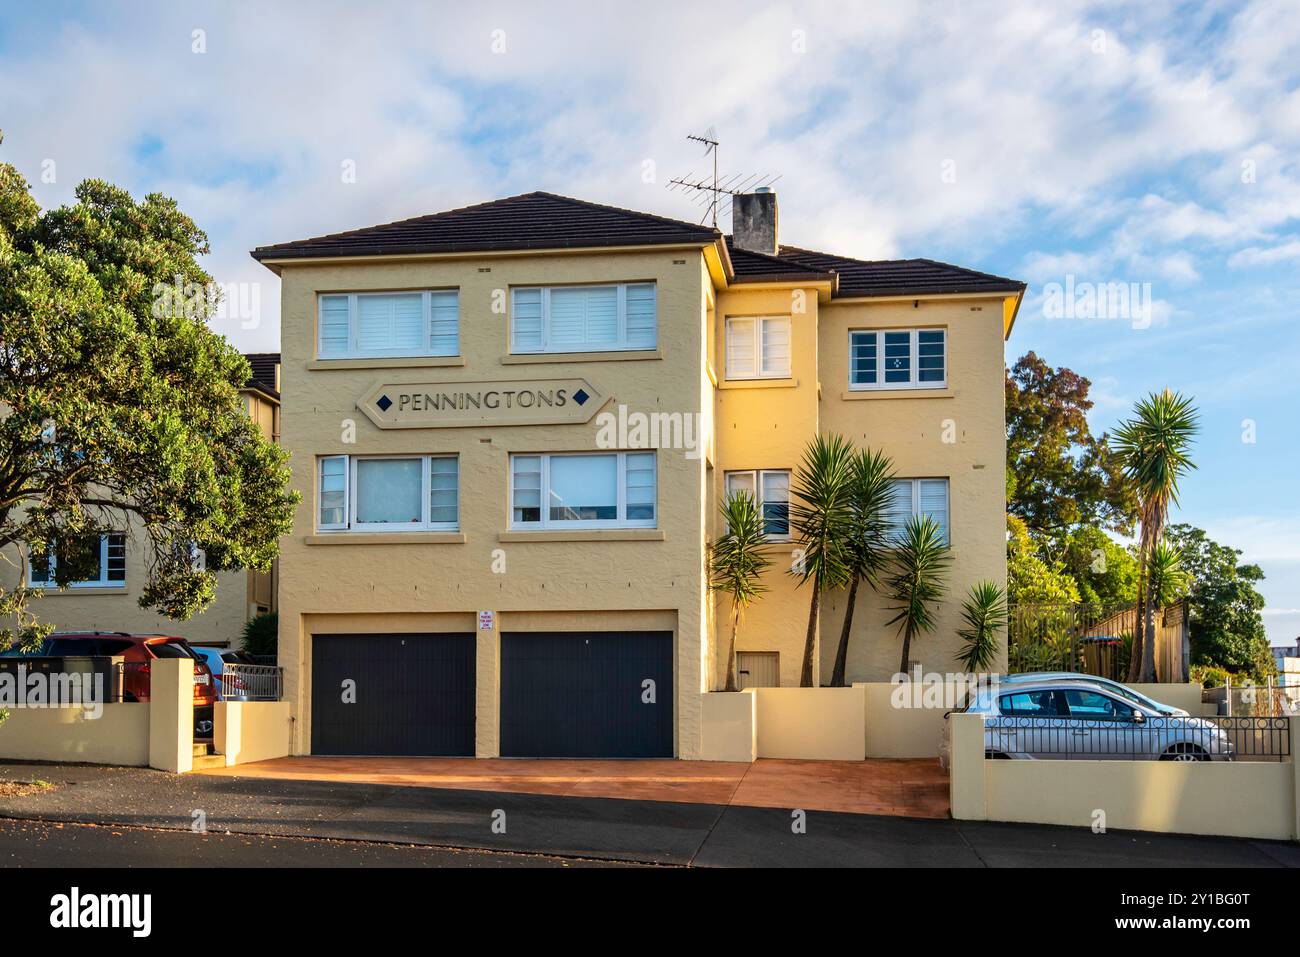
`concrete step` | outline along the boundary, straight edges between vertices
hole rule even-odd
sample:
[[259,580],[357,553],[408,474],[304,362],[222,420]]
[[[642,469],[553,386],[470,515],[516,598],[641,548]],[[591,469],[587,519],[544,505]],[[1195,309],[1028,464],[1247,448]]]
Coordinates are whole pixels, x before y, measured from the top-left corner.
[[194,770],[226,767],[226,759],[224,755],[216,754],[207,754],[200,756],[194,756],[192,766]]
[[195,758],[209,755],[214,753],[210,742],[206,741],[195,741],[192,746],[192,753]]

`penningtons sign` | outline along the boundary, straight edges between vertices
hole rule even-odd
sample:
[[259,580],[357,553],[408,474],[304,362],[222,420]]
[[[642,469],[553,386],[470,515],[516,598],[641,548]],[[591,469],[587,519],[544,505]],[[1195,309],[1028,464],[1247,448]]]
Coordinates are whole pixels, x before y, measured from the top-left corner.
[[375,386],[359,399],[357,405],[377,426],[384,429],[557,424],[580,424],[589,422],[609,399],[582,377],[560,379],[503,381],[382,383]]

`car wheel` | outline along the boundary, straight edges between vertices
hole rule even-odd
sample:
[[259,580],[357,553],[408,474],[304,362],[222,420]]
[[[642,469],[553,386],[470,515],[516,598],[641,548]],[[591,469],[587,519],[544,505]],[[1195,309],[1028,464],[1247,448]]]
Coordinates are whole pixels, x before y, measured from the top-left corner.
[[1167,749],[1161,757],[1161,760],[1180,761],[1206,761],[1210,758],[1203,749],[1196,745],[1190,744],[1176,744]]

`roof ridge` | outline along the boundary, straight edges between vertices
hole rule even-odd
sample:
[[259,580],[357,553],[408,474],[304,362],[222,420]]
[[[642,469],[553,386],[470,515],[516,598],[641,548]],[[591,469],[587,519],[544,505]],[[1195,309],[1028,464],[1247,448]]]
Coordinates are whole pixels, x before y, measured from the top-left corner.
[[[738,251],[746,255],[755,256],[785,266],[790,265],[790,261],[786,259],[782,259],[779,255],[768,254],[740,247],[732,247],[733,240],[731,234],[727,234],[725,238],[730,252]],[[834,270],[800,264],[817,272],[823,272],[829,274],[836,272]]]
[[968,275],[999,282],[1018,283],[1025,285],[1021,281],[927,257],[915,257],[895,259],[864,260],[838,254],[804,248],[782,243],[780,249],[788,249],[796,252],[836,259],[867,265],[897,264],[906,263],[926,263],[964,273]]
[[375,230],[420,223],[526,199],[542,197],[589,209],[598,209],[670,225],[717,236],[720,232],[714,227],[710,227],[621,207],[597,203],[542,190],[528,192],[406,218],[294,240],[255,247],[253,253],[274,249],[279,246],[342,239]]
[[655,221],[720,236],[721,232],[715,227],[710,227],[686,221],[622,207],[605,204],[545,191],[536,191],[527,195],[545,196],[549,198],[568,202],[582,207],[600,209]]

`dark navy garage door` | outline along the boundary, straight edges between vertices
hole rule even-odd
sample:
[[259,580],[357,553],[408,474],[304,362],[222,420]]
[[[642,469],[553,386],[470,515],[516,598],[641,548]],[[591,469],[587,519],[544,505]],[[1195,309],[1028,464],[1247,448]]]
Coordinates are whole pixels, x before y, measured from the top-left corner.
[[673,653],[671,632],[567,632],[563,633],[503,633],[501,648],[501,755],[509,757],[644,758],[673,756]]
[[[314,635],[312,645],[312,681],[311,750],[316,755],[401,755],[474,756],[475,750],[475,637],[471,634]],[[346,681],[354,682],[355,703],[346,703],[344,693]]]

